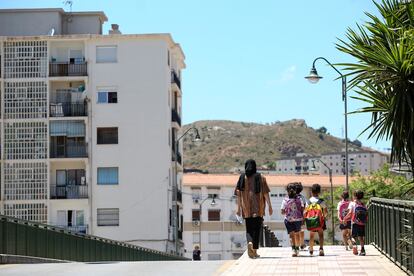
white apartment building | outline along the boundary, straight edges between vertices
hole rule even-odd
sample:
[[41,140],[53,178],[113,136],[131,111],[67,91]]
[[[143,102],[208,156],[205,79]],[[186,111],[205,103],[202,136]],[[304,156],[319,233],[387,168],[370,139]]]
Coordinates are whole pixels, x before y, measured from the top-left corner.
[[[172,196],[171,189],[176,173],[174,151],[176,136],[181,127],[181,72],[185,67],[185,57],[179,44],[175,43],[169,34],[122,35],[115,24],[109,35],[102,34],[102,24],[108,20],[103,12],[66,12],[61,9],[32,9],[28,10],[0,10],[0,76],[1,108],[0,126],[1,136],[1,183],[0,212],[5,215],[59,226],[80,232],[122,241],[170,253],[175,250],[171,216]],[[182,170],[180,155],[177,161],[178,171]],[[181,238],[182,226],[178,232]]]
[[[191,174],[184,174],[183,181],[183,200],[184,230],[183,239],[187,257],[192,259],[192,251],[196,245],[201,246],[202,260],[238,259],[246,249],[245,224],[237,221],[236,216],[237,203],[234,195],[234,191],[239,175]],[[272,216],[268,216],[267,209],[263,224],[269,226],[276,236],[282,246],[289,246],[289,238],[284,225],[284,218],[281,214],[280,207],[283,199],[286,195],[286,187],[289,182],[301,182],[304,187],[304,195],[309,198],[312,184],[319,183],[325,191],[330,188],[329,177],[314,175],[265,175],[269,186],[272,205],[274,211]],[[333,187],[345,186],[345,176],[333,176]],[[341,233],[337,225],[335,236],[337,240],[341,240]],[[326,223],[330,227],[330,220]],[[308,239],[308,234],[306,230],[306,239]]]
[[[317,174],[328,175],[328,169],[318,161],[322,160],[326,165],[332,169],[333,175],[345,175],[345,152],[334,152],[332,153],[327,153],[320,156],[310,156],[304,155],[293,157],[283,158],[276,160],[276,174]],[[382,168],[388,161],[388,156],[384,153],[373,151],[348,151],[349,165],[349,171],[351,174],[356,173],[363,175],[367,175]]]

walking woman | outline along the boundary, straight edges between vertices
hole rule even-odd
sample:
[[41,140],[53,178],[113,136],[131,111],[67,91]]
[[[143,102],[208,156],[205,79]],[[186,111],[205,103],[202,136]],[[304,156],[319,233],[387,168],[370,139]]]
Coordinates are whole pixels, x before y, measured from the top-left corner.
[[245,162],[245,172],[240,175],[236,188],[235,193],[238,199],[237,215],[244,217],[246,224],[246,237],[248,244],[248,256],[251,258],[256,258],[261,257],[256,253],[259,246],[259,241],[266,204],[268,205],[269,215],[273,213],[271,202],[269,196],[270,191],[265,178],[261,174],[257,173],[255,160],[250,159]]

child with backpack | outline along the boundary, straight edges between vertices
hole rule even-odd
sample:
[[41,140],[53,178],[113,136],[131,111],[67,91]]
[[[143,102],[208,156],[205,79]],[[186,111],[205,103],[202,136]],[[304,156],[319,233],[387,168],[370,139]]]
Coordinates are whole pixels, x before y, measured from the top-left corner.
[[284,221],[288,234],[289,234],[292,248],[292,257],[297,257],[299,254],[300,237],[299,236],[303,220],[303,207],[302,209],[303,204],[300,198],[296,193],[296,188],[294,183],[289,183],[287,186],[287,195],[284,199],[281,206],[281,213],[286,216]]
[[304,215],[306,227],[310,232],[309,253],[312,257],[313,253],[313,250],[315,235],[317,232],[319,239],[319,246],[320,244],[319,252],[319,256],[325,256],[323,247],[324,241],[324,230],[326,230],[325,218],[326,218],[328,213],[326,204],[323,199],[319,198],[319,195],[321,191],[321,186],[318,184],[313,184],[311,189],[312,193],[312,197],[310,198],[305,210]]
[[340,224],[339,227],[342,232],[343,239],[344,245],[346,250],[351,249],[352,249],[353,245],[351,239],[351,221],[349,218],[346,220],[344,219],[348,213],[348,208],[351,201],[349,199],[349,193],[348,191],[344,191],[341,196],[341,200],[338,204],[337,209],[337,216]]
[[366,254],[364,246],[365,234],[365,225],[367,221],[368,215],[368,211],[366,207],[362,201],[364,194],[362,190],[355,190],[354,193],[354,201],[349,204],[348,209],[348,213],[345,219],[351,219],[351,229],[353,248],[353,254],[358,256],[358,250],[356,242],[356,238],[358,238],[360,243],[361,249],[359,256],[365,256]]
[[[302,202],[302,206],[303,210],[304,210],[308,201],[305,196],[301,193],[303,190],[303,185],[300,183],[302,182],[295,182],[296,192],[297,194],[300,198]],[[301,251],[302,250],[304,250],[306,246],[304,240],[304,227],[302,222],[302,225],[301,230],[299,235],[300,237],[300,242],[299,242]]]

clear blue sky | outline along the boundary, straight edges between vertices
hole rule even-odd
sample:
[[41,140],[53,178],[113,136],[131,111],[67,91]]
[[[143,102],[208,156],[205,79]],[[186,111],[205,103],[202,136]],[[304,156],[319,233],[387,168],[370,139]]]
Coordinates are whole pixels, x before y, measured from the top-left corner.
[[[101,10],[105,12],[109,19],[104,28],[106,34],[111,23],[118,23],[123,33],[171,33],[175,41],[180,43],[186,55],[187,68],[183,73],[183,122],[188,123],[199,120],[218,119],[264,123],[298,118],[305,119],[308,125],[315,128],[325,126],[332,135],[343,137],[344,106],[341,97],[341,81],[333,81],[337,76],[336,72],[322,62],[317,63],[318,73],[324,77],[316,86],[309,83],[302,77],[308,74],[313,60],[320,55],[335,63],[353,60],[334,48],[338,38],[345,38],[346,29],[366,20],[365,11],[376,13],[375,5],[369,0],[325,0],[311,1],[307,0],[287,1],[262,0],[258,1],[244,0],[212,0],[206,1],[184,0],[125,0],[121,1],[105,0],[73,0],[73,11]],[[0,8],[64,7],[62,0],[0,0]],[[351,140],[356,139],[359,134],[370,122],[370,115],[348,115],[348,135]],[[381,150],[390,146],[390,142],[370,140],[365,135],[358,138],[365,145]],[[358,101],[349,98],[349,110],[353,111],[362,106]]]

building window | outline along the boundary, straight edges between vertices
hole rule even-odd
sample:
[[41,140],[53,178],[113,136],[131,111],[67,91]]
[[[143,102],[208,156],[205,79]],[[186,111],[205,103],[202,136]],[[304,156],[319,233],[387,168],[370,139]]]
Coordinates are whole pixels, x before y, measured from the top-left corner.
[[117,96],[117,92],[111,91],[113,92],[104,91],[100,91],[99,90],[98,95],[97,103],[118,103]]
[[200,210],[193,209],[192,212],[192,221],[200,221]]
[[117,61],[117,46],[97,46],[96,49],[96,63],[116,63]]
[[220,210],[208,210],[208,221],[220,221]]
[[119,226],[119,208],[98,208],[97,211],[97,225],[100,226]]
[[208,236],[208,242],[211,244],[217,244],[221,243],[221,234],[219,233],[209,233]]
[[119,184],[118,177],[119,179],[119,176],[118,167],[99,167],[97,171],[97,184],[100,185],[115,185]]
[[118,144],[118,128],[116,127],[112,127],[108,128],[97,128],[97,144]]
[[219,197],[220,189],[221,188],[208,188],[208,198],[217,198]]
[[221,254],[208,254],[208,260],[221,260]]
[[193,243],[199,243],[200,241],[200,233],[193,233]]

